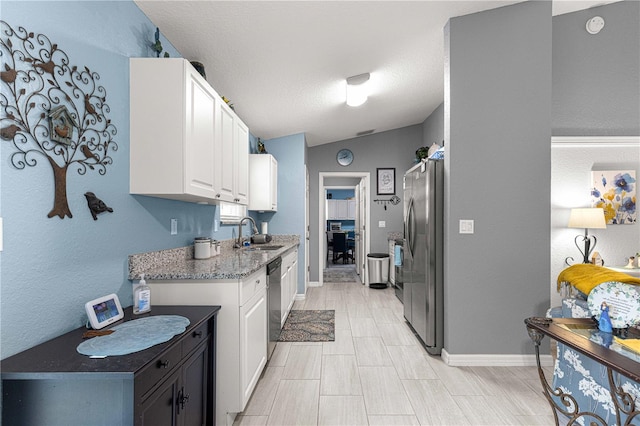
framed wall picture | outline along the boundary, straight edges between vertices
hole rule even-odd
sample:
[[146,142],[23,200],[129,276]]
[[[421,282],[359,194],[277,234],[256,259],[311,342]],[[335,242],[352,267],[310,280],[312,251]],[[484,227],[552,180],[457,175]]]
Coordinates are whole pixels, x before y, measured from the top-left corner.
[[395,168],[377,168],[377,195],[395,195]]

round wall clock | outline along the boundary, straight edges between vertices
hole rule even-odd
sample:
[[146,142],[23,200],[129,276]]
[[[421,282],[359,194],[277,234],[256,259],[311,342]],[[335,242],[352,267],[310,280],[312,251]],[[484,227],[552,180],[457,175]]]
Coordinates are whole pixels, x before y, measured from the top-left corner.
[[342,166],[346,166],[350,165],[353,161],[354,157],[353,153],[348,149],[341,149],[337,154],[336,158],[338,163]]

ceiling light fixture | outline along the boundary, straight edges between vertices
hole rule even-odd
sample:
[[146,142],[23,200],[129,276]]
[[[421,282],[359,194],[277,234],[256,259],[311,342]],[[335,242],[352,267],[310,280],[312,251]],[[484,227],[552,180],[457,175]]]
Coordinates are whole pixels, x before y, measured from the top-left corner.
[[355,107],[361,105],[367,101],[368,95],[368,82],[370,78],[370,74],[368,73],[358,75],[347,78],[347,87],[346,91],[347,95],[346,100],[347,105]]

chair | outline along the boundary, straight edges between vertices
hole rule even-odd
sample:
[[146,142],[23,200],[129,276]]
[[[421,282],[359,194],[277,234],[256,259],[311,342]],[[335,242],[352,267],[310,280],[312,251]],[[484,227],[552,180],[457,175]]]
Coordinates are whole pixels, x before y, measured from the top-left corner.
[[327,252],[326,254],[327,258],[326,260],[328,264],[329,258],[329,252],[331,251],[333,256],[333,232],[331,231],[327,231],[326,234],[326,241]]
[[355,262],[355,231],[348,231],[347,234],[347,246],[349,254],[349,258],[354,264]]
[[334,263],[341,258],[343,259],[343,264],[348,258],[348,249],[346,241],[346,233],[341,232],[337,232],[333,234],[333,263]]

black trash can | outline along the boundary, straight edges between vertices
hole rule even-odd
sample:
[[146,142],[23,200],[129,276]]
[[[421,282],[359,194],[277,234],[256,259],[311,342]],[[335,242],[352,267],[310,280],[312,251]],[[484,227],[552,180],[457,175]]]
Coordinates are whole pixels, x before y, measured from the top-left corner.
[[367,257],[368,277],[369,287],[376,289],[383,289],[388,286],[389,268],[389,253],[369,253]]

